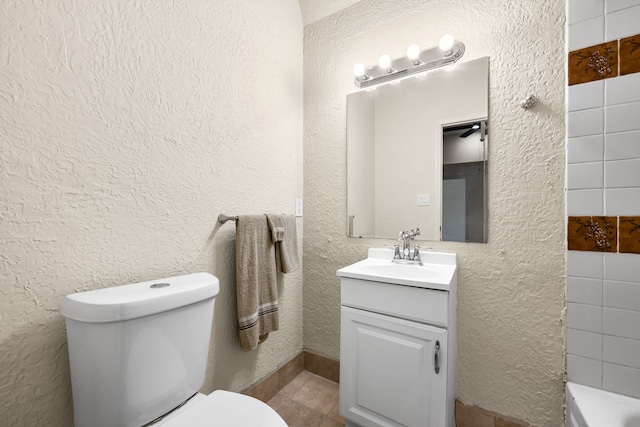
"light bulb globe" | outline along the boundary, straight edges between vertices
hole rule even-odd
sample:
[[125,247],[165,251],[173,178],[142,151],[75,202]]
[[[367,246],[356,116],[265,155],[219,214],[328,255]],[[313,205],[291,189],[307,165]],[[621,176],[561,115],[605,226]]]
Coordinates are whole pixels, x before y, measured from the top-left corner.
[[411,44],[407,49],[407,56],[410,60],[415,61],[419,59],[420,57],[420,53],[421,53],[419,45],[415,44]]
[[449,34],[443,35],[439,42],[439,47],[443,52],[447,52],[448,51],[452,48],[454,41],[453,37]]
[[379,60],[378,64],[381,69],[387,70],[391,68],[391,60],[390,56],[385,54],[380,57]]
[[353,70],[355,76],[359,78],[365,75],[365,68],[363,64],[359,63],[358,63],[354,65]]

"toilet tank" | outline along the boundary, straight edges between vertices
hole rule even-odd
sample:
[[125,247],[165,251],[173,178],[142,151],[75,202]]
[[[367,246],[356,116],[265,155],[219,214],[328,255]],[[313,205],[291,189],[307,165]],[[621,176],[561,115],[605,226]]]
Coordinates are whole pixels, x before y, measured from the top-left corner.
[[141,426],[168,412],[197,392],[204,382],[214,308],[214,299],[219,291],[219,280],[209,273],[198,273],[72,294],[63,299],[61,313],[66,320],[75,422],[75,427],[118,427]]

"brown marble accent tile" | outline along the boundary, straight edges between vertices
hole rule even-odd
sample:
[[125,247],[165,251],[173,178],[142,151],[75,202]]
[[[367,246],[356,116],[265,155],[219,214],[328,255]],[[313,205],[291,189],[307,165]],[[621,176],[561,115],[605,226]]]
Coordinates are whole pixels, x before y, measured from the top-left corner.
[[619,252],[624,253],[629,253],[640,254],[640,216],[621,216],[619,219]]
[[279,394],[267,402],[284,420],[289,426],[319,427],[324,422],[327,417],[320,413],[312,409],[281,394]]
[[570,216],[568,219],[568,249],[582,251],[617,252],[617,217]]
[[640,34],[630,37],[624,38],[620,40],[620,49],[619,53],[620,57],[620,75],[624,75],[633,73],[640,72]]
[[258,399],[264,402],[266,402],[273,398],[280,390],[279,385],[279,375],[278,371],[276,371],[263,380],[247,389],[244,393],[245,394]]
[[299,375],[303,371],[304,367],[304,354],[305,353],[301,352],[278,370],[278,377],[279,389],[281,390]]
[[311,376],[291,399],[310,408],[324,415],[328,415],[338,401],[339,388],[338,384],[312,374]]
[[304,353],[304,369],[312,373],[320,376],[334,382],[339,383],[339,372],[340,368],[339,361],[330,358],[306,351]]
[[569,85],[584,83],[614,77],[618,75],[618,40],[581,49],[569,52],[568,59],[568,73]]

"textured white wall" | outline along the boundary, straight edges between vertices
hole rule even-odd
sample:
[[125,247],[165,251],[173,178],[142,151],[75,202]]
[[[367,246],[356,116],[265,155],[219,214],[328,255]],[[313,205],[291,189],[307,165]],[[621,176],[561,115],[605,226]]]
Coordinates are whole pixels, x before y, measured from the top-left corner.
[[[442,34],[449,33],[467,44],[464,61],[490,56],[489,235],[488,244],[429,243],[434,249],[455,252],[459,255],[457,393],[461,401],[525,420],[535,425],[556,427],[562,424],[564,360],[564,209],[563,205],[564,161],[565,4],[560,0],[527,1],[508,4],[484,0],[470,2],[462,0],[402,0],[391,2],[380,0],[365,0],[305,27],[305,151],[304,162],[305,206],[304,336],[306,349],[339,358],[340,286],[334,270],[366,257],[366,248],[392,241],[346,239],[345,116],[345,95],[354,91],[352,69],[354,63],[374,64],[382,53],[400,57],[410,43],[435,46]],[[523,111],[518,102],[530,92],[541,100],[535,110]]]
[[0,406],[2,426],[72,426],[70,387],[64,322],[58,311],[63,294],[190,272],[209,271],[221,279],[205,393],[219,387],[238,391],[277,367],[302,349],[302,272],[287,275],[281,287],[281,329],[254,353],[242,353],[235,339],[234,224],[216,225],[216,215],[271,212],[293,212],[294,198],[302,195],[302,21],[297,0],[237,2],[233,0],[174,2],[108,0],[96,2],[4,0],[0,17],[0,173],[2,189],[0,203]]
[[358,0],[299,0],[304,26],[328,16],[357,2]]

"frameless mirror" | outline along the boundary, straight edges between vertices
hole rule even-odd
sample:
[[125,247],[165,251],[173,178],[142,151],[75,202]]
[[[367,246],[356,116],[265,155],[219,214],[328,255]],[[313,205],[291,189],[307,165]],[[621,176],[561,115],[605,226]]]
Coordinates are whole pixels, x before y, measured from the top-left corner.
[[347,98],[347,233],[349,237],[397,238],[399,231],[420,227],[422,240],[445,240],[476,242],[487,242],[487,137],[489,60],[487,57],[436,70],[390,84],[350,94]]

